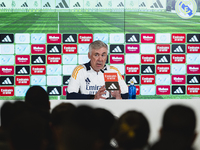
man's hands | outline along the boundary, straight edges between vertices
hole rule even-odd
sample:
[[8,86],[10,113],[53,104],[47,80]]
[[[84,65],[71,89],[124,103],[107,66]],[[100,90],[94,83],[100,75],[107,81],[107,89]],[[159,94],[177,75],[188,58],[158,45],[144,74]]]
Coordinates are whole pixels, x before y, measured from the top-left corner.
[[101,95],[107,94],[106,93],[105,89],[106,91],[105,85],[101,87],[95,95],[94,99],[101,99],[99,98],[103,99],[107,99]]
[[121,94],[121,88],[120,90],[110,91],[112,96],[116,98],[117,99],[122,99]]
[[[107,94],[106,93],[106,90],[105,85],[101,87],[96,94],[95,93],[94,99],[101,99],[99,98],[103,99],[107,99],[101,95]],[[117,99],[122,99],[121,94],[121,89],[119,90],[110,91],[111,95]]]

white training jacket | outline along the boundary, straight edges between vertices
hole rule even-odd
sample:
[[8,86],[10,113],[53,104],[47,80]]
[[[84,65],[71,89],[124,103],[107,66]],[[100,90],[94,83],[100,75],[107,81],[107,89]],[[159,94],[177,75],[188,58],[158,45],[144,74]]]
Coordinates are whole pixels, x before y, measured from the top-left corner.
[[[77,66],[74,70],[70,79],[69,84],[67,90],[67,99],[92,99],[95,97],[94,96],[101,87],[101,86],[105,85],[104,76],[103,72],[116,72],[118,75],[118,81],[121,91],[122,100],[123,99],[128,99],[128,87],[125,82],[118,69],[112,66],[106,65],[104,67],[101,71],[97,72],[93,70],[90,64],[90,62],[87,63],[82,65]],[[110,97],[109,96],[109,92],[107,90],[105,95],[102,95],[106,98]]]

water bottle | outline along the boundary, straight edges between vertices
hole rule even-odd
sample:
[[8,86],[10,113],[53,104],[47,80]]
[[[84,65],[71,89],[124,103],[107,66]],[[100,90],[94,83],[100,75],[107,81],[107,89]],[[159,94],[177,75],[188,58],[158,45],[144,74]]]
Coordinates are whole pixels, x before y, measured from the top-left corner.
[[134,82],[132,78],[130,81],[129,91],[129,95],[128,99],[136,99],[136,87],[134,86]]

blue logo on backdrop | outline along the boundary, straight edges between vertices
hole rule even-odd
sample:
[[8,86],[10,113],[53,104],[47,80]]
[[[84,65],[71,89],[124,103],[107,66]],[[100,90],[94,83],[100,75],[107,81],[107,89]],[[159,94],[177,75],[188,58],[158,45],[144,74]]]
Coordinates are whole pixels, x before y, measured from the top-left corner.
[[195,1],[196,0],[178,0],[176,3],[176,4],[175,8],[177,13],[179,16],[180,17],[184,19],[188,19],[192,18],[195,14],[197,10],[197,5]]

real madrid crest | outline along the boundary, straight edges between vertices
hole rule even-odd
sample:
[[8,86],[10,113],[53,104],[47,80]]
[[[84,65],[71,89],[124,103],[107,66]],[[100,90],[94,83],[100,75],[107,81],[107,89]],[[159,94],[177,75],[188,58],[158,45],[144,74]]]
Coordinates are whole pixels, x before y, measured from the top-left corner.
[[176,11],[179,16],[184,19],[188,19],[192,18],[195,14],[197,9],[197,5],[195,1],[196,0],[179,0],[176,2],[175,9]]

